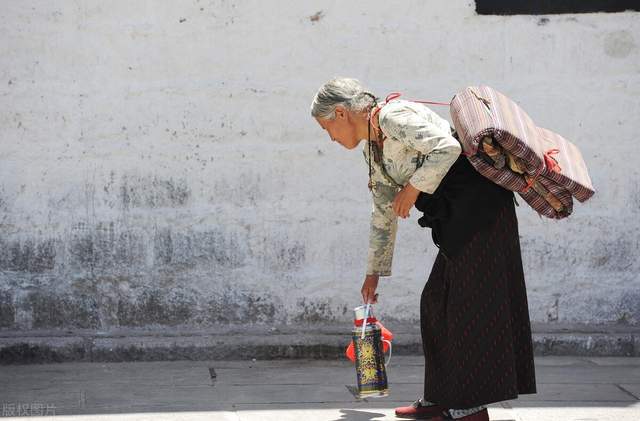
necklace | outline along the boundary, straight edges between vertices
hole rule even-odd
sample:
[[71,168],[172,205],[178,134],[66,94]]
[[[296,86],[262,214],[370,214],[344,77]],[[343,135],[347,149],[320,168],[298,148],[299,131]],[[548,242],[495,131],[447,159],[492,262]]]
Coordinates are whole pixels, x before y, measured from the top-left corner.
[[[404,186],[396,182],[387,172],[384,164],[382,161],[382,151],[381,146],[386,137],[381,129],[377,133],[378,140],[371,140],[371,122],[369,122],[368,129],[368,138],[367,138],[369,149],[369,157],[368,161],[369,165],[369,180],[368,187],[371,192],[373,188],[372,177],[372,167],[371,158],[373,154],[375,162],[379,164],[379,170],[381,175],[392,185],[400,189],[404,187]],[[416,169],[422,165],[421,157],[422,155],[419,151],[416,160]]]
[[369,154],[368,161],[369,177],[368,184],[368,188],[371,192],[373,187],[372,180],[372,165],[371,160],[373,155],[375,162],[379,162],[380,157],[377,151],[378,149],[376,144],[375,151],[377,152],[372,152],[373,148],[374,149],[371,138],[371,122],[369,118],[367,122],[368,128],[368,133],[367,138]]
[[[382,160],[382,151],[380,145],[382,145],[385,137],[381,129],[377,131],[377,138],[379,139],[373,140],[371,138],[371,129],[372,125],[371,118],[368,118],[368,132],[367,139],[369,151],[369,157],[368,161],[369,171],[369,178],[368,187],[371,192],[373,187],[372,180],[372,165],[371,160],[373,155],[374,161],[382,166],[381,162]],[[374,109],[377,104],[374,103]]]

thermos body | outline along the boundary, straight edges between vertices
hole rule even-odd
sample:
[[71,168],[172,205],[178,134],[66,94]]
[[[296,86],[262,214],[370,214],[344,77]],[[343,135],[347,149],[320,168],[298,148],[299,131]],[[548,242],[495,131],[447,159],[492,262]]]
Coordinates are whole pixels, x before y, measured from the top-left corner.
[[364,333],[364,338],[362,335],[362,327],[355,327],[352,332],[353,343],[355,347],[357,384],[358,385],[359,397],[379,397],[388,396],[388,386],[382,340],[381,330],[376,324],[367,324]]

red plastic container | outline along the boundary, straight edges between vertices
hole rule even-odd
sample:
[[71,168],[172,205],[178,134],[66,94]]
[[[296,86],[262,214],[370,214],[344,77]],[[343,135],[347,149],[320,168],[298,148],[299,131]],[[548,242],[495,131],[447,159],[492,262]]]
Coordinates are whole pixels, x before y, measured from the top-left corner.
[[[379,326],[381,330],[382,338],[383,339],[390,341],[394,338],[392,332],[387,329],[375,318],[371,317],[372,318],[367,318],[367,324],[375,324]],[[347,348],[345,352],[346,357],[350,360],[355,363],[356,360],[355,355],[355,351],[353,341],[351,341]],[[362,327],[363,320],[361,319],[359,320],[354,320],[354,325]],[[383,341],[383,351],[386,352],[389,350],[389,344]]]

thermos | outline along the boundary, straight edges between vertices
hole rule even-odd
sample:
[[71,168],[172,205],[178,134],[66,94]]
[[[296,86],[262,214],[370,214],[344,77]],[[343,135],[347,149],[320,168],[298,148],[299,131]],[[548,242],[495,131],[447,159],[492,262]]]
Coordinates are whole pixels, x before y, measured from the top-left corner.
[[[382,330],[377,321],[371,313],[370,304],[354,308],[355,314],[355,325],[352,332],[352,336],[354,347],[356,373],[359,398],[388,396],[389,390],[386,370],[386,366],[389,362],[391,357],[391,341],[382,338]],[[389,356],[389,360],[385,362],[383,344],[383,342],[388,344],[390,352]]]

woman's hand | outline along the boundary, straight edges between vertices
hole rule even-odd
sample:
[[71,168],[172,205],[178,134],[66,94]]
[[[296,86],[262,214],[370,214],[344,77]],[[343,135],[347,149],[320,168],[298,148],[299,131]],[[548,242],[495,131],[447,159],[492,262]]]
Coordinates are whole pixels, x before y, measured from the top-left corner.
[[378,295],[374,292],[376,291],[379,279],[379,275],[366,275],[361,291],[362,296],[365,304],[367,303],[376,304]]
[[408,184],[398,193],[394,199],[392,206],[395,214],[400,217],[405,218],[409,217],[409,211],[416,201],[420,193],[421,192],[410,184],[410,183],[406,183]]

